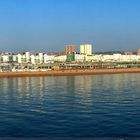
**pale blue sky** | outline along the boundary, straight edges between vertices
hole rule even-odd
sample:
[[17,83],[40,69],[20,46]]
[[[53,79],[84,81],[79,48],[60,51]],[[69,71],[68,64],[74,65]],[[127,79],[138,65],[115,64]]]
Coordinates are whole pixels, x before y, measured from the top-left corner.
[[140,0],[0,0],[0,51],[11,51],[15,52],[20,51],[43,51],[50,52],[63,51],[66,44],[77,44],[77,50],[78,52],[79,45],[85,43],[91,43],[94,47],[94,51],[118,51],[122,50],[127,51],[134,51],[140,47]]

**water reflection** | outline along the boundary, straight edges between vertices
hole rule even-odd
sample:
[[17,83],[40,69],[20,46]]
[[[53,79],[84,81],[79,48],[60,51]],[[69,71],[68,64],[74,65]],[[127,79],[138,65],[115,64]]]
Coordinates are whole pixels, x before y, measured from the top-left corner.
[[[133,127],[139,130],[138,126],[140,114],[139,111],[140,93],[139,95],[140,78],[140,74],[117,74],[115,75],[102,75],[74,76],[52,77],[35,77],[13,78],[0,78],[0,108],[1,106],[0,113],[0,137],[4,134],[10,136],[17,136],[17,132],[23,136],[55,136],[76,136],[110,136],[110,132],[116,134],[117,131],[120,135],[123,131],[124,127],[126,131]],[[136,131],[132,134],[139,134]]]
[[[88,93],[92,92],[94,93],[93,89],[95,89],[97,90],[101,88],[104,89],[108,89],[112,88],[112,90],[117,90],[123,87],[127,88],[128,86],[128,81],[130,86],[133,88],[134,86],[139,87],[140,85],[140,84],[138,81],[140,77],[140,75],[138,74],[120,74],[122,75],[116,74],[118,75],[104,75],[84,76],[74,76],[54,77],[35,77],[15,78],[1,78],[0,81],[0,85],[1,93],[7,94],[5,93],[15,92],[25,94],[28,96],[29,96],[29,94],[37,93],[38,95],[42,96],[43,93],[49,89],[54,90],[58,90],[56,89],[62,88],[66,91],[64,92],[73,93],[74,93],[80,90],[82,94],[83,93]],[[128,80],[129,77],[129,82]]]
[[[21,99],[25,100],[29,102],[34,99],[35,100],[40,100],[40,103],[47,100],[52,100],[53,102],[60,99],[61,101],[66,102],[68,106],[79,103],[85,105],[90,105],[90,106],[94,104],[94,102],[102,102],[102,98],[109,102],[110,100],[110,95],[112,95],[111,99],[112,98],[114,102],[119,100],[123,101],[128,96],[130,97],[129,93],[127,96],[127,92],[132,93],[130,98],[136,98],[136,94],[133,94],[133,92],[134,88],[136,93],[137,91],[138,93],[140,84],[139,79],[140,75],[138,74],[117,74],[115,75],[103,75],[75,76],[53,77],[35,77],[13,78],[1,78],[0,81],[0,86],[1,92],[0,94],[5,94],[4,98],[10,99],[21,100]],[[128,87],[129,84],[129,89]]]

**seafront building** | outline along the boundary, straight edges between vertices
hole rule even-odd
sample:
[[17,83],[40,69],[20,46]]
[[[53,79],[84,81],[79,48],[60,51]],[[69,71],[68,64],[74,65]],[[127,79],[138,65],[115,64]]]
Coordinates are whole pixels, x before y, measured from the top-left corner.
[[136,54],[130,52],[106,54],[92,54],[92,45],[88,44],[86,44],[80,46],[80,53],[74,51],[76,50],[74,45],[67,45],[65,49],[65,53],[61,53],[48,54],[43,52],[35,53],[27,52],[23,52],[15,54],[11,53],[1,53],[0,56],[0,69],[1,71],[5,70],[5,71],[9,70],[16,71],[22,70],[26,71],[30,70],[37,71],[37,70],[41,71],[55,69],[70,69],[75,68],[73,69],[82,68],[103,68],[122,67],[140,67],[140,52],[139,54],[140,49],[137,50]]
[[40,64],[44,63],[44,57],[43,53],[34,53],[36,54],[32,54],[30,57],[31,61],[31,64]]
[[17,63],[21,64],[24,63],[30,63],[30,52],[21,52],[23,53],[18,53],[17,56]]
[[0,57],[1,58],[0,61],[2,63],[11,63],[11,62],[15,61],[15,55],[11,53],[2,53]]
[[80,45],[80,54],[91,55],[92,55],[92,45],[90,44],[82,44],[84,45]]
[[76,46],[74,45],[66,45],[65,52],[65,54],[72,54],[76,52]]
[[59,56],[60,55],[54,57],[54,62],[58,63],[57,62],[59,63],[62,62],[62,63],[66,62],[67,56],[68,55],[61,55]]
[[54,61],[55,55],[48,55],[46,52],[44,55],[44,62],[45,64],[49,64],[54,63]]
[[77,63],[81,63],[85,61],[86,60],[86,56],[83,54],[75,54],[75,62]]
[[140,55],[140,48],[138,48],[137,51],[137,55]]

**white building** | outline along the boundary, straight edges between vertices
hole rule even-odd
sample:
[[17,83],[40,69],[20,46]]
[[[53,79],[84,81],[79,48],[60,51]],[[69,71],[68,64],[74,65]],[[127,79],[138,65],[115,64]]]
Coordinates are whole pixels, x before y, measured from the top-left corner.
[[126,62],[134,62],[138,61],[137,56],[138,55],[122,55],[121,60],[121,61]]
[[103,61],[103,55],[101,54],[95,54],[97,55],[93,55],[93,62],[98,62]]
[[13,56],[13,62],[17,62],[17,55],[15,53]]
[[80,54],[92,55],[92,45],[90,44],[83,44],[85,45],[80,45]]
[[44,63],[54,63],[54,61],[55,55],[50,55],[44,54]]
[[97,55],[93,55],[93,63],[94,61],[99,62],[133,62],[140,61],[140,57],[137,55],[129,55],[115,54],[111,55],[107,54],[99,54]]
[[138,62],[139,61],[140,63],[140,55],[137,55],[136,57]]
[[30,52],[23,52],[25,53],[21,53],[17,54],[17,62],[22,64],[23,63],[30,63]]
[[33,54],[30,56],[31,60],[31,64],[36,64],[36,58],[34,54]]
[[114,60],[113,55],[105,54],[107,55],[102,55],[102,59],[101,57],[102,60],[100,61],[105,62],[114,62]]
[[85,60],[86,59],[84,54],[75,54],[75,62],[84,62]]
[[113,60],[119,62],[122,60],[122,54],[113,54]]
[[9,63],[13,62],[13,55],[10,53],[5,53],[1,55],[1,63]]
[[[47,53],[37,53],[30,55],[30,52],[26,52],[22,53],[18,53],[16,56],[16,54],[8,53],[1,53],[0,56],[0,63],[11,63],[16,62],[20,64],[25,64],[29,63],[34,64],[38,64],[60,62],[61,64],[61,62],[65,63],[67,60],[67,55],[47,55]],[[75,54],[75,62],[140,62],[140,55],[128,54],[129,53],[125,54],[116,53],[111,55],[112,54],[96,54],[92,55],[92,46],[90,45],[81,45],[80,48],[80,54]]]
[[67,56],[65,55],[61,55],[59,56],[55,56],[54,59],[55,62],[66,62]]
[[38,58],[39,62],[40,63],[44,63],[44,57],[43,53],[38,53],[39,60]]
[[33,54],[30,56],[31,60],[31,64],[40,64],[44,63],[44,58],[43,53],[35,53],[37,54]]

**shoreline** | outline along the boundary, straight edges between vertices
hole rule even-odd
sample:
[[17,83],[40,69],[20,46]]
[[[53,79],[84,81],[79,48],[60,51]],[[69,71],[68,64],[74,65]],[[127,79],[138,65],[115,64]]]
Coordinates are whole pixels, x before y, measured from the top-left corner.
[[0,72],[0,78],[7,77],[32,77],[47,76],[67,76],[82,75],[92,75],[107,74],[113,74],[128,73],[140,73],[140,68],[124,68],[120,69],[94,69],[86,70],[88,69],[76,70],[58,70],[42,71],[34,71],[28,72],[30,71],[24,72]]

